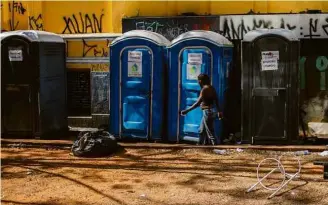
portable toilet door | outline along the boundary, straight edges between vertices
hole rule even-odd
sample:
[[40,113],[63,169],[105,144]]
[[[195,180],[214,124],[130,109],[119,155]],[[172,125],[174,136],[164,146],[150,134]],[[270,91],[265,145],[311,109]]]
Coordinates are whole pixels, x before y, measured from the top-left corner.
[[165,47],[171,43],[164,37],[154,32],[138,30],[128,32],[117,38],[111,43],[110,48],[111,88],[110,97],[110,133],[120,138],[133,138],[159,140],[162,139],[164,115],[164,102],[165,58]]
[[23,36],[17,36],[13,38],[7,33],[3,33],[1,37],[1,86],[2,90],[1,95],[1,133],[5,135],[23,135],[31,137],[35,129],[33,121],[34,115],[33,111],[36,104],[33,100],[35,97],[34,93],[35,87],[34,85],[36,80],[38,71],[36,66],[31,66],[31,64],[37,65],[36,58],[33,57],[33,52],[35,48],[29,39]]
[[50,32],[23,30],[21,31],[13,31],[0,34],[1,40],[1,85],[2,89],[1,96],[1,107],[2,111],[1,116],[1,132],[6,136],[12,135],[26,137],[48,137],[52,135],[57,138],[59,133],[64,134],[68,129],[67,118],[66,95],[66,76],[65,53],[65,41],[59,36]]
[[298,102],[299,98],[298,77],[299,49],[299,41],[292,31],[285,29],[261,29],[251,31],[246,34],[242,43],[242,57],[243,61],[242,66],[242,105],[243,115],[242,120],[243,142],[250,142],[253,144],[285,144],[293,141],[297,141],[298,136],[299,108]]
[[[200,135],[199,130],[203,114],[199,107],[189,113],[185,116],[180,116],[180,111],[188,108],[196,102],[200,93],[201,89],[198,83],[198,76],[200,73],[209,75],[212,85],[216,88],[219,100],[219,104],[223,107],[224,101],[224,93],[226,89],[230,66],[232,59],[232,43],[220,34],[209,31],[191,31],[181,35],[172,41],[171,45],[168,49],[169,61],[169,84],[168,123],[168,134],[169,141],[198,141]],[[220,139],[222,128],[222,123],[215,119],[215,133]],[[222,55],[224,53],[231,55]]]

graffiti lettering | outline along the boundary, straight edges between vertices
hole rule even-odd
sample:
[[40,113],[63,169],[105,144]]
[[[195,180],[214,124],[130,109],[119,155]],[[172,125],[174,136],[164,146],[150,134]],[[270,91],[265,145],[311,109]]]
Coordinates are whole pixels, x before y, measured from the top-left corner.
[[328,58],[325,56],[319,56],[316,60],[316,68],[321,72],[326,71],[328,67]]
[[173,17],[151,18],[148,17],[144,18],[140,17],[136,18],[122,18],[123,33],[128,31],[135,30],[147,30],[155,32],[165,36],[168,40],[172,40],[183,33],[187,32],[191,30],[209,30],[217,32],[219,31],[219,25],[220,21],[218,16],[212,16],[200,17],[191,16],[187,17]]
[[305,89],[305,80],[306,82],[305,73],[305,65],[306,57],[302,56],[304,57],[300,58],[299,64],[300,74],[300,87],[301,89]]
[[63,34],[67,33],[71,34],[78,33],[102,33],[103,27],[102,29],[104,13],[101,13],[99,17],[95,14],[90,14],[92,15],[86,14],[82,14],[80,11],[78,16],[77,14],[77,17],[74,13],[73,15],[68,17],[64,16],[63,19],[65,23],[65,27],[62,32]]
[[165,25],[163,25],[158,22],[147,22],[143,21],[141,22],[137,22],[136,25],[136,30],[146,30],[154,32],[160,32],[159,28],[160,29]]
[[8,22],[8,23],[10,26],[10,31],[14,31],[18,28],[19,22],[20,21],[15,21],[14,18],[13,19],[9,19]]
[[188,24],[180,24],[182,25],[170,26],[169,24],[165,35],[163,35],[169,39],[171,39],[175,38],[183,33],[187,32],[188,30]]
[[167,22],[164,24],[154,21],[150,22],[142,21],[140,22],[136,22],[135,29],[138,30],[146,30],[155,32],[161,34],[167,38],[169,39],[173,39],[183,33],[188,31],[188,24],[177,24],[174,22]]
[[[325,72],[328,68],[328,56],[318,56],[314,62],[315,62],[315,65],[312,66],[315,67],[320,73],[320,81],[319,79],[320,86],[320,90],[326,90],[326,77]],[[299,62],[300,66],[300,87],[301,89],[305,89],[305,80],[306,82],[305,73],[305,62],[307,61],[307,57],[303,56],[300,60]]]
[[136,30],[146,30],[158,33],[164,35],[166,38],[171,39],[172,39],[178,36],[183,33],[188,31],[188,24],[175,24],[174,22],[170,23],[162,24],[156,21],[150,22],[140,21],[142,22],[136,22]]
[[273,16],[267,15],[258,16],[252,15],[253,16],[247,15],[249,16],[222,16],[221,19],[221,24],[220,33],[230,39],[243,39],[244,35],[248,32],[252,30],[264,28],[272,29],[275,28],[287,28],[290,30],[294,30],[297,28],[296,23],[292,21],[286,22],[285,18],[286,19],[285,15],[277,15]]
[[[293,30],[297,28],[296,24],[295,26],[291,26],[291,25],[287,23],[286,25],[284,20],[282,17],[281,21],[280,28],[285,29]],[[285,24],[287,27],[288,28],[285,28]]]
[[15,20],[15,14],[24,15],[26,11],[22,2],[18,2],[12,1],[13,2],[9,2],[8,5],[9,13],[11,13],[10,18],[8,21],[8,25],[10,26],[10,30],[13,31],[17,29],[19,25],[19,21],[17,20]]
[[94,55],[96,57],[108,57],[108,49],[107,45],[109,44],[109,40],[107,38],[106,43],[106,47],[101,47],[97,44],[94,44],[88,43],[83,39],[82,38],[83,44],[82,56],[85,57],[91,52],[92,54],[90,55]]
[[239,24],[236,29],[235,24],[233,20],[231,18],[230,21],[230,26],[228,20],[229,19],[225,19],[224,21],[223,30],[221,30],[221,34],[226,37],[230,39],[242,39],[244,34],[248,32],[245,27],[244,22],[244,20],[241,20],[240,26]]
[[24,14],[26,11],[26,10],[23,5],[22,2],[18,2],[12,1],[14,2],[9,2],[9,12],[13,12],[24,15]]
[[309,25],[309,34],[304,35],[304,37],[307,37],[311,38],[316,37],[320,37],[320,35],[318,34],[314,34],[318,32],[318,19],[313,20],[313,18],[310,18]]
[[328,36],[328,16],[325,20],[325,24],[323,26],[322,24],[322,28],[326,35]]
[[39,14],[37,17],[33,16],[29,16],[29,28],[33,30],[42,30],[42,31],[44,30],[43,25],[43,21],[42,14]]
[[91,64],[91,71],[97,71],[104,72],[109,71],[109,66],[108,64],[100,63],[98,64]]
[[242,15],[220,16],[220,33],[226,37],[233,40],[242,39],[246,33],[252,30],[264,28],[280,28],[292,30],[296,37],[303,38],[328,38],[328,14],[309,14],[305,15],[301,14],[292,14],[290,15]]
[[[314,18],[309,18],[307,22],[305,21],[303,22],[308,24],[306,25],[305,26],[305,30],[302,26],[300,29],[301,31],[306,30],[307,32],[308,33],[303,36],[306,38],[311,38],[309,39],[316,38],[327,38],[328,36],[328,18],[326,14],[325,18],[319,18],[316,16],[312,17]],[[302,32],[301,35],[303,34]]]

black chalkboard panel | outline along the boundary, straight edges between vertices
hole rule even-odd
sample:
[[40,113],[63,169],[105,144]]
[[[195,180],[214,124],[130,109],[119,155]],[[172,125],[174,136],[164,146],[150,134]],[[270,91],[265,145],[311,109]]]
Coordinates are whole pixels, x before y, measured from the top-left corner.
[[167,38],[168,40],[172,40],[181,34],[193,30],[208,30],[213,31],[219,33],[220,29],[219,24],[219,16],[179,16],[175,17],[140,17],[122,18],[122,27],[123,33],[128,31],[135,30],[147,30],[155,32],[161,34]]
[[109,72],[91,72],[91,94],[92,114],[109,114]]
[[87,69],[83,70],[71,70],[67,72],[67,89],[68,111],[68,115],[71,116],[90,116],[91,114],[91,105],[90,84],[90,71]]

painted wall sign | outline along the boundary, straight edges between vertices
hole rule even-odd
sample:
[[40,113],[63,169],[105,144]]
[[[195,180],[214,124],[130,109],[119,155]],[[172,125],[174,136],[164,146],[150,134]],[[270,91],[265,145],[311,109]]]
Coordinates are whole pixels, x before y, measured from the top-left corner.
[[138,51],[129,51],[128,54],[128,61],[131,62],[142,62],[142,52]]
[[278,69],[279,51],[265,51],[260,54],[262,54],[261,67],[262,67],[261,70],[263,71],[278,70]]
[[9,54],[8,52],[9,58],[9,60],[12,61],[23,61],[23,54],[22,49],[18,48],[13,48],[8,50]]
[[201,64],[187,64],[187,80],[197,80],[198,76],[199,74],[200,76],[201,70]]
[[200,53],[188,53],[188,64],[202,64],[202,54]]

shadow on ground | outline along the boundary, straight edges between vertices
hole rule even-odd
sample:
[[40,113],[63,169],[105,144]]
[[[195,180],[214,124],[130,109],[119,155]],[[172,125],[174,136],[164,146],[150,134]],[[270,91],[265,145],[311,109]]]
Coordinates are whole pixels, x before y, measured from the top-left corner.
[[[106,182],[106,178],[102,176],[99,172],[104,171],[117,171],[121,172],[130,171],[139,171],[143,176],[150,175],[154,173],[173,174],[181,173],[187,174],[185,179],[175,179],[175,185],[184,188],[191,189],[197,193],[218,194],[224,194],[235,200],[248,200],[256,198],[265,198],[269,196],[268,192],[259,191],[259,189],[247,194],[244,187],[225,188],[209,186],[213,181],[224,184],[228,183],[232,180],[241,180],[249,179],[255,183],[256,181],[256,171],[257,163],[265,156],[236,153],[230,156],[221,156],[206,152],[202,152],[190,151],[186,152],[173,149],[159,150],[122,150],[113,156],[101,158],[89,158],[87,159],[70,156],[68,151],[64,150],[53,150],[14,148],[6,148],[2,149],[1,164],[2,179],[6,180],[23,179],[31,175],[46,178],[53,177],[84,187],[94,194],[98,195],[118,204],[127,204],[127,203],[109,192],[105,192],[93,185],[93,183]],[[309,182],[313,181],[311,175],[322,175],[322,169],[310,166],[311,160],[305,160],[302,172],[305,176],[298,180],[296,184],[292,184],[280,192],[277,196],[282,200],[297,204],[304,203],[319,203],[323,196],[307,196],[305,187]],[[133,193],[133,188],[130,183],[126,183],[127,179],[122,178],[108,185],[111,189],[118,190],[124,190]],[[173,185],[165,181],[143,183],[150,189],[163,188]],[[40,203],[12,201],[7,199],[2,201],[3,203],[24,204],[37,204],[44,205],[51,204],[55,205],[60,204],[55,201],[48,201]],[[175,205],[183,205],[183,203],[170,203],[156,200],[150,197],[146,199],[152,204]],[[299,190],[297,197],[289,195],[291,191]],[[69,204],[79,204],[84,205],[85,203],[81,201],[73,201]],[[293,164],[291,161],[283,165],[289,169]],[[138,176],[134,176],[134,183],[140,183],[143,181],[138,181]],[[9,169],[14,167],[21,169],[15,172]],[[263,171],[268,172],[265,168]],[[79,177],[71,177],[75,175]]]

